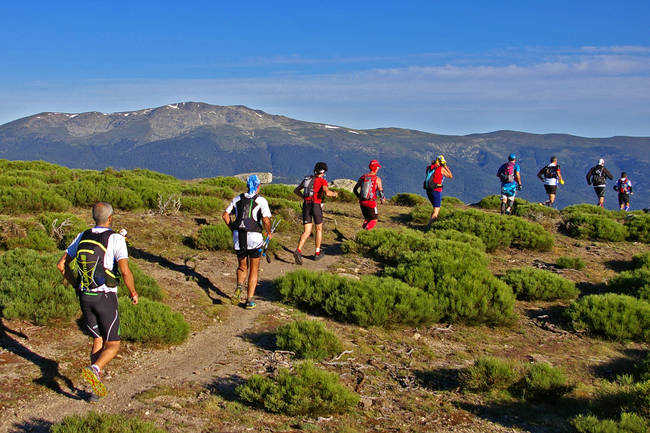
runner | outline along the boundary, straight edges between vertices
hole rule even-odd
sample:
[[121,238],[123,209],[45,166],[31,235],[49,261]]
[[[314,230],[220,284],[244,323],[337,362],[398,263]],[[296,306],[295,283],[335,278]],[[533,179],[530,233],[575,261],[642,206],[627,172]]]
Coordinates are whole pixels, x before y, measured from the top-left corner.
[[321,246],[323,231],[323,223],[322,202],[323,196],[332,197],[337,197],[338,193],[329,189],[325,174],[328,169],[327,164],[323,162],[317,162],[314,168],[313,175],[305,177],[301,183],[294,189],[294,193],[303,198],[302,215],[304,227],[304,231],[300,238],[297,248],[293,253],[296,264],[302,264],[302,249],[307,239],[311,235],[313,223],[315,225],[315,253],[314,260],[319,261],[322,257]]
[[516,155],[512,152],[508,158],[508,162],[504,163],[499,169],[496,174],[501,181],[501,214],[510,215],[513,207],[515,198],[517,191],[522,189],[522,186],[520,172],[520,167],[516,162]]
[[[262,227],[264,227],[268,238],[272,238],[271,224],[270,220],[271,214],[267,200],[259,195],[260,181],[257,175],[250,175],[247,180],[248,192],[236,196],[222,214],[222,218],[226,224],[230,226],[233,231],[233,239],[234,247],[238,260],[236,289],[230,301],[235,305],[239,304],[240,298],[246,279],[248,280],[247,298],[245,305],[245,309],[252,309],[257,306],[253,299],[258,280],[258,275],[261,253],[260,247],[264,245],[264,238],[262,234]],[[231,218],[231,212],[235,215],[234,219]]]
[[77,273],[74,280],[78,292],[81,310],[87,330],[93,335],[93,343],[90,356],[91,365],[82,369],[82,378],[89,383],[92,389],[90,401],[96,401],[107,394],[105,385],[101,380],[101,372],[105,367],[118,353],[120,345],[118,303],[117,293],[118,283],[114,273],[116,262],[134,305],[138,303],[138,295],[135,289],[133,276],[128,265],[128,253],[125,238],[111,230],[113,209],[109,203],[99,202],[93,206],[92,213],[95,223],[95,227],[78,234],[57,263],[57,268],[67,280],[72,279],[68,271],[68,265],[74,260]]
[[447,165],[446,161],[443,155],[439,155],[426,169],[426,175],[424,184],[424,188],[430,201],[433,206],[433,211],[428,226],[431,226],[437,219],[440,211],[442,195],[443,183],[445,177],[449,178],[453,178],[451,171]]
[[630,195],[633,194],[631,181],[627,177],[626,172],[622,172],[620,177],[617,181],[614,190],[618,191],[618,198],[620,210],[629,211],[630,207]]
[[361,176],[353,189],[354,194],[359,198],[361,211],[364,218],[362,229],[370,230],[375,227],[378,219],[378,215],[376,199],[379,197],[382,204],[385,202],[381,178],[377,176],[378,169],[382,167],[377,160],[372,160],[369,164],[369,172]]
[[551,207],[553,206],[555,202],[557,187],[558,183],[563,185],[564,183],[561,173],[560,167],[557,162],[557,157],[552,156],[549,164],[544,167],[537,173],[537,177],[544,183],[545,190],[548,196],[548,200],[539,204]]
[[593,185],[596,194],[598,198],[597,206],[604,207],[604,200],[606,185],[607,178],[613,181],[613,176],[604,166],[605,161],[601,158],[598,162],[598,164],[590,169],[586,176],[587,182],[589,185]]

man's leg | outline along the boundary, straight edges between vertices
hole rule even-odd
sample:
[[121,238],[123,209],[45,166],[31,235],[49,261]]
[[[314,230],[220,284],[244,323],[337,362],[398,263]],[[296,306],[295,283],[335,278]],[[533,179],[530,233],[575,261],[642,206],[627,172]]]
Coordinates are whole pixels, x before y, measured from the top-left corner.
[[117,354],[119,350],[120,346],[120,340],[116,341],[107,341],[101,350],[97,359],[93,364],[98,366],[102,370]]
[[315,225],[315,247],[317,254],[320,250],[323,234],[323,223],[321,223]]
[[246,280],[248,272],[247,256],[241,256],[243,257],[238,257],[238,266],[236,271],[237,275],[237,285],[239,286],[243,286]]
[[254,296],[256,288],[258,281],[258,275],[260,259],[259,257],[254,258],[250,256],[249,261],[250,268],[248,275],[248,286],[247,301],[251,301]]
[[93,340],[93,345],[91,350],[90,361],[91,359],[91,364],[95,364],[99,357],[101,353],[101,351],[103,347],[103,339],[101,338],[94,337]]
[[507,197],[502,195],[501,202],[501,212],[502,216],[506,211],[508,198]]
[[302,252],[302,247],[303,249],[304,245],[311,234],[313,225],[312,223],[305,223],[304,226],[304,230],[300,238],[297,249],[300,252]]
[[551,193],[550,195],[549,193],[549,206],[553,206],[554,202],[555,202],[556,194]]

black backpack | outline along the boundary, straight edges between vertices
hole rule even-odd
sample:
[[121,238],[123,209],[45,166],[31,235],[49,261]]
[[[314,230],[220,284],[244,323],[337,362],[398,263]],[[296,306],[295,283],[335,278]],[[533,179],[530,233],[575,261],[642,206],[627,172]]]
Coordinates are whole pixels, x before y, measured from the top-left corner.
[[236,204],[236,217],[232,225],[232,229],[245,232],[262,232],[262,226],[261,221],[256,220],[252,213],[255,206],[258,195],[256,195],[250,198],[246,197],[245,194],[241,194],[240,199]]
[[117,287],[118,283],[116,275],[110,270],[104,267],[104,259],[108,245],[109,238],[114,232],[110,229],[100,233],[94,233],[91,229],[87,229],[82,235],[79,242],[76,255],[74,259],[78,276],[77,287],[82,292],[96,291],[97,288],[105,284],[108,287]]
[[600,168],[596,169],[592,172],[592,178],[591,176],[592,185],[601,185],[606,183],[606,179],[604,173],[604,167],[600,165]]
[[312,198],[314,195],[314,183],[315,177],[314,175],[310,175],[305,177],[301,183],[301,187],[303,188],[303,198]]
[[547,165],[544,170],[543,174],[544,178],[548,179],[551,178],[558,178],[558,174],[559,166],[556,165],[554,166]]

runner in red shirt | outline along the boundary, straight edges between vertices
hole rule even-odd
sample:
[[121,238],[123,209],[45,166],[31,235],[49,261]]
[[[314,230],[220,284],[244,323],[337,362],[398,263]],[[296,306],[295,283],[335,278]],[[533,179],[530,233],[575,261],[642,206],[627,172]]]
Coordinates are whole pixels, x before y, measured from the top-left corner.
[[300,238],[297,248],[293,253],[296,264],[302,264],[302,249],[307,239],[310,235],[312,231],[312,220],[315,225],[315,253],[314,260],[320,260],[322,256],[321,248],[323,224],[322,202],[323,196],[332,197],[337,197],[339,193],[329,190],[327,181],[324,177],[328,168],[326,163],[320,161],[315,165],[313,175],[306,176],[300,184],[294,189],[294,193],[303,198],[302,214],[304,227],[304,231]]
[[358,181],[353,190],[354,194],[359,198],[361,211],[364,218],[363,229],[370,230],[375,227],[378,219],[378,215],[376,199],[379,197],[382,204],[386,201],[383,191],[382,179],[377,176],[378,169],[382,167],[377,160],[372,160],[369,164],[369,172],[361,176]]
[[428,197],[433,207],[433,211],[429,223],[429,227],[436,221],[439,215],[441,205],[443,184],[444,178],[454,178],[443,155],[439,155],[426,169],[426,176],[424,186]]

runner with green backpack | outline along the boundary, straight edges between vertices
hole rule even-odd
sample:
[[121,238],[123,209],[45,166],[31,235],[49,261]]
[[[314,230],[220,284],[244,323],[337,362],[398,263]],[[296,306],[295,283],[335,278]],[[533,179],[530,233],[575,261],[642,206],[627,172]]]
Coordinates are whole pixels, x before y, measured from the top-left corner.
[[294,189],[294,193],[303,198],[302,215],[304,230],[299,240],[298,246],[293,253],[296,264],[302,265],[302,249],[306,241],[311,234],[313,225],[315,224],[315,253],[314,260],[319,261],[322,257],[321,247],[323,231],[323,223],[322,200],[325,196],[330,197],[337,197],[338,193],[329,189],[327,180],[324,178],[329,166],[324,162],[316,163],[313,171],[313,175],[306,176],[300,184]]

